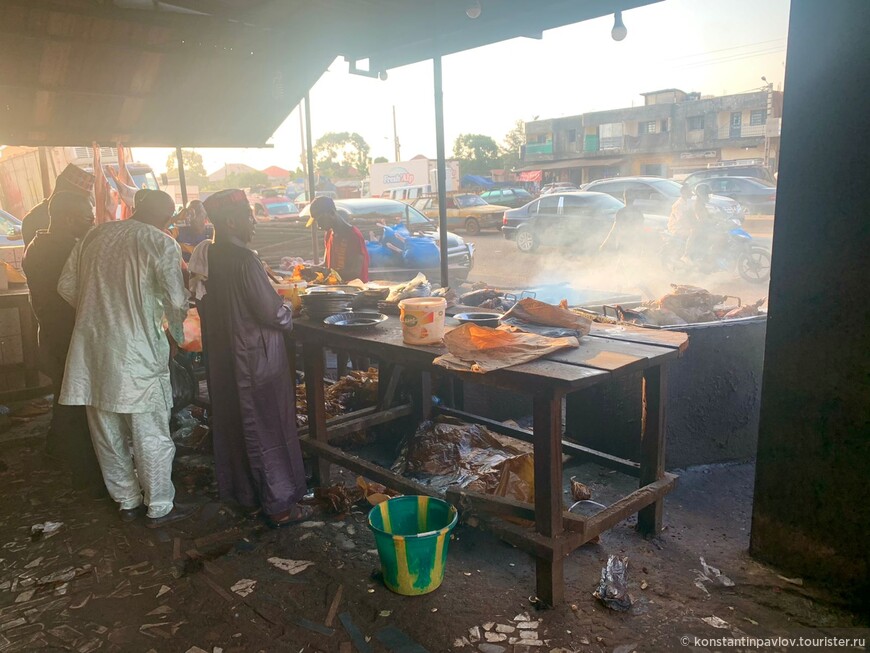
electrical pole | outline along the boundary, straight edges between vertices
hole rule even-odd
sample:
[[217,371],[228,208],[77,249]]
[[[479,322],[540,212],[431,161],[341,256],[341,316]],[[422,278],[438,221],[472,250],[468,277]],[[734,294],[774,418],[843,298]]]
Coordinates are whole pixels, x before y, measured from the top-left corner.
[[400,153],[400,144],[397,133],[396,108],[394,104],[392,107],[393,130],[394,140],[394,151],[395,161],[397,162],[401,160]]

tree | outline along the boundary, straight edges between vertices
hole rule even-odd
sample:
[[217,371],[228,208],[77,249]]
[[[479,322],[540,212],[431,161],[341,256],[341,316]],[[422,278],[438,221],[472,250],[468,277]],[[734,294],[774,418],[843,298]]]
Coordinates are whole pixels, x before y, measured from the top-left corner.
[[497,168],[500,164],[499,149],[495,141],[489,136],[478,134],[460,134],[454,143],[453,154],[460,161],[463,174],[488,175],[493,168]]
[[500,147],[503,166],[505,170],[512,170],[519,166],[522,162],[521,151],[522,146],[526,144],[524,125],[523,120],[517,120],[514,126],[505,136]]
[[373,161],[373,163],[387,163],[389,162],[387,158],[382,156],[378,156],[380,157],[376,157]]
[[368,164],[369,146],[359,133],[339,132],[329,132],[320,137],[313,146],[313,152],[316,170],[321,174],[330,177],[340,177],[350,175],[351,167],[364,176],[368,171]]
[[266,186],[268,183],[268,176],[264,173],[256,171],[241,173],[232,173],[215,181],[207,182],[207,190],[217,191],[218,190],[238,188],[250,188],[260,186]]
[[[182,158],[184,166],[186,184],[203,186],[207,181],[207,177],[203,162],[202,156],[193,150],[186,150],[182,149]],[[167,160],[167,176],[170,178],[178,178],[177,158],[175,154],[171,154]]]

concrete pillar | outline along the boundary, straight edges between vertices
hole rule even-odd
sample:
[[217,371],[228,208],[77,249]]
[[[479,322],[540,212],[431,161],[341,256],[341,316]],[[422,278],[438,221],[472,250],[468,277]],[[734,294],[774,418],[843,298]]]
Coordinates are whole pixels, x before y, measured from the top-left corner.
[[851,589],[866,602],[870,596],[870,381],[870,253],[870,123],[866,114],[870,101],[870,64],[866,39],[870,16],[868,0],[839,0],[835,3],[793,0],[790,18],[779,175],[753,519],[750,554],[795,575],[819,579],[838,589]]

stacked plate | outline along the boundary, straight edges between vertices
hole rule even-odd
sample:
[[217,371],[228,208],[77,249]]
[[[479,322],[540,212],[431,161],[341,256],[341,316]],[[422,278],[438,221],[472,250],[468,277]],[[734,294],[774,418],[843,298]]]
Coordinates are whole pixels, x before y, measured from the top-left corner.
[[304,294],[301,298],[304,312],[311,320],[320,321],[331,315],[347,312],[354,299],[354,295],[340,290],[330,292],[324,291]]

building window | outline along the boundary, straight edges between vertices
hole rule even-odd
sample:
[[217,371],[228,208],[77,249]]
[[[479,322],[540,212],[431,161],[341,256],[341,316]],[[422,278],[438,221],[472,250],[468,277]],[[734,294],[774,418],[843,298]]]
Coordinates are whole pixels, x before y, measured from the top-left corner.
[[623,145],[624,127],[623,123],[607,123],[599,126],[599,134],[600,138],[599,149],[604,150],[621,149]]
[[663,164],[641,164],[641,175],[648,176],[666,177],[666,166]]
[[575,129],[569,129],[567,132],[567,139],[569,143],[573,143],[576,142],[577,138],[577,130]]
[[666,117],[666,119],[661,119],[660,132],[665,133],[669,132],[669,121]]
[[640,122],[638,126],[638,135],[648,134],[652,134],[656,133],[656,121],[646,121],[644,122]]
[[690,131],[696,131],[704,129],[704,115],[700,114],[702,115],[690,116],[687,119],[687,129]]
[[750,125],[754,126],[758,125],[762,125],[766,124],[767,111],[764,109],[760,110],[755,110],[751,111],[750,118]]

